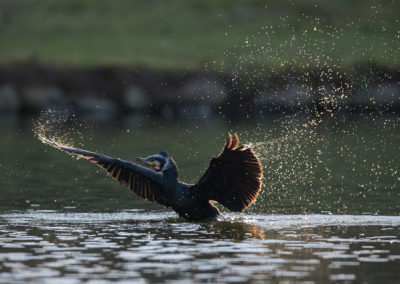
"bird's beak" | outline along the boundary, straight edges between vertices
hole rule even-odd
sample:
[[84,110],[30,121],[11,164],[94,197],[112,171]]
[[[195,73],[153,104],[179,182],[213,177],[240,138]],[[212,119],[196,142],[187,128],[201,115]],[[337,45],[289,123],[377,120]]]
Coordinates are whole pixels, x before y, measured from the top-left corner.
[[150,165],[151,164],[148,160],[147,158],[142,158],[138,157],[136,160],[145,164]]
[[155,167],[156,165],[157,164],[153,161],[149,161],[151,160],[147,158],[142,158],[138,157],[136,160],[150,166]]

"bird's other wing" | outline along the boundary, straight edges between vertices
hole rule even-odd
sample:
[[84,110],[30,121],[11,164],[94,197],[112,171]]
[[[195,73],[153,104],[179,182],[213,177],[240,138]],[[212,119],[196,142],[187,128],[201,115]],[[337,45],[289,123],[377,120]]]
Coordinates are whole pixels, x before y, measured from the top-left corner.
[[242,211],[252,204],[256,199],[260,191],[262,183],[262,169],[261,164],[251,148],[244,146],[237,147],[239,142],[238,138],[236,134],[232,136],[229,132],[223,152],[218,157],[211,160],[209,167],[198,183],[193,186],[192,191],[200,198],[205,198],[209,200],[215,200],[230,210],[235,211]]
[[54,140],[46,138],[42,138],[43,142],[60,150],[77,155],[88,160],[107,171],[107,174],[111,176],[114,180],[137,194],[141,198],[167,206],[169,205],[162,188],[162,175],[159,173],[152,170],[124,160],[119,159],[80,149],[66,146],[56,142]]

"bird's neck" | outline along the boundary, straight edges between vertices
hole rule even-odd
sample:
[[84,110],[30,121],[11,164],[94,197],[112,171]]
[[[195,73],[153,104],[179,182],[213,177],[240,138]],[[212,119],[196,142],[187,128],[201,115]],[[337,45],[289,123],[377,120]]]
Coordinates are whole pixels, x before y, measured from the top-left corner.
[[176,164],[172,161],[170,161],[170,164],[168,168],[164,171],[163,172],[163,183],[166,188],[175,188],[176,184],[178,180],[178,172]]

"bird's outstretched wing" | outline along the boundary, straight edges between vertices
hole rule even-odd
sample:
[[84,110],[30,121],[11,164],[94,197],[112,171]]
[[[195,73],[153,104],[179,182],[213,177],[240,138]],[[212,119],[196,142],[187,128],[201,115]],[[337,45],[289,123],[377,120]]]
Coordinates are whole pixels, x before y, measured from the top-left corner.
[[167,206],[168,206],[168,202],[164,194],[162,187],[162,175],[152,170],[124,160],[110,157],[96,153],[72,147],[68,147],[58,143],[51,139],[42,138],[43,142],[63,151],[75,154],[86,159],[100,167],[105,169],[112,178],[120,184],[125,186],[142,198],[154,202]]
[[235,211],[242,211],[252,204],[256,199],[260,191],[262,183],[262,167],[257,157],[250,148],[243,146],[237,147],[239,142],[238,138],[236,134],[232,136],[229,132],[223,152],[218,157],[211,160],[209,167],[198,183],[193,186],[192,191],[200,198],[205,198],[209,200],[215,200],[230,210]]

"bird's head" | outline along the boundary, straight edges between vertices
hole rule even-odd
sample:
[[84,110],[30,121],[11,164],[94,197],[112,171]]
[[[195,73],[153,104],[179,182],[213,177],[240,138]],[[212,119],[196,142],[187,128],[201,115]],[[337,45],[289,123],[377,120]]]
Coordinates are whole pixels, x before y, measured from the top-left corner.
[[173,162],[170,157],[168,153],[164,151],[159,152],[161,153],[155,155],[149,156],[145,158],[137,158],[137,161],[139,161],[143,163],[152,167],[155,171],[162,172],[170,168],[171,167]]

